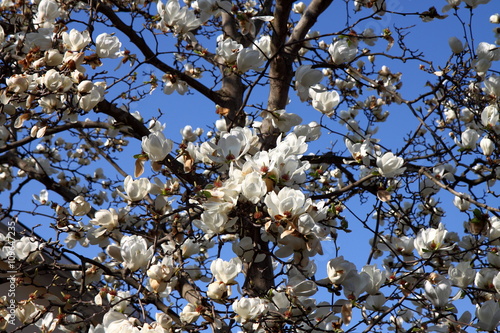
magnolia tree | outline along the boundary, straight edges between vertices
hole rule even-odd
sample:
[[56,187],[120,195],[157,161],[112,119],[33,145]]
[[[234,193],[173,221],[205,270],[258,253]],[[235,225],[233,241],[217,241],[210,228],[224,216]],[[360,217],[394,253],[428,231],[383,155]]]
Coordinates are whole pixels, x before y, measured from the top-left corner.
[[[496,183],[500,153],[499,96],[500,14],[476,15],[490,5],[488,0],[436,0],[436,7],[379,0],[312,0],[308,3],[289,1],[170,0],[0,1],[0,183],[3,232],[0,236],[0,269],[7,292],[0,299],[0,330],[10,331],[119,332],[243,331],[248,332],[496,332],[500,317],[500,213]],[[453,25],[445,51],[437,53],[432,34],[424,41],[411,35],[439,21]],[[178,140],[168,120],[175,118],[185,123]],[[184,106],[175,95],[196,101],[197,107]],[[198,129],[185,114],[208,121]],[[366,253],[356,249],[364,242]]]

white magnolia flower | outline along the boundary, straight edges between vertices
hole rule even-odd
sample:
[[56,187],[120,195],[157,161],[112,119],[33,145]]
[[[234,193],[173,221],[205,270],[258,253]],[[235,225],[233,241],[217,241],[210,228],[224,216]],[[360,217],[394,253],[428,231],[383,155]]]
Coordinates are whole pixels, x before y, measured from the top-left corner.
[[[459,193],[463,196],[461,197],[459,196],[455,196],[453,202],[454,205],[461,211],[466,211],[469,209],[470,205],[470,201],[466,199],[466,198],[470,198],[470,195],[462,193]],[[464,197],[466,197],[465,198],[461,198]]]
[[62,37],[64,43],[66,47],[69,51],[78,52],[84,49],[91,41],[90,35],[87,30],[80,32],[76,29],[72,29],[69,33],[67,32],[63,32]]
[[366,265],[360,270],[365,273],[366,273],[369,278],[367,279],[367,283],[365,289],[365,291],[369,294],[373,295],[378,293],[381,286],[385,281],[386,279],[386,273],[376,267],[376,265]]
[[380,311],[384,310],[384,304],[385,304],[387,300],[385,296],[383,294],[379,293],[379,294],[370,295],[367,297],[364,306],[369,310],[376,311]]
[[452,291],[451,286],[451,281],[447,279],[444,279],[435,284],[431,283],[430,281],[426,280],[424,286],[424,296],[437,308],[441,308],[447,304]]
[[357,47],[354,43],[347,39],[341,39],[337,41],[330,45],[328,51],[334,64],[339,65],[347,62],[351,62],[356,57],[357,51]]
[[222,40],[222,36],[218,37],[218,42],[216,50],[216,54],[220,56],[224,59],[226,63],[235,63],[239,52],[243,49],[243,46],[235,41],[229,38]]
[[234,301],[232,305],[233,310],[236,314],[236,321],[243,323],[257,319],[261,315],[267,311],[267,305],[265,301],[259,298],[243,298]]
[[306,8],[306,5],[302,2],[297,2],[296,4],[295,2],[292,8],[292,11],[295,13],[299,14],[303,14]]
[[180,318],[182,322],[187,323],[192,323],[196,321],[199,318],[200,314],[200,307],[197,306],[190,303],[188,303],[183,309],[181,313],[180,314]]
[[447,235],[447,230],[445,230],[444,226],[441,222],[437,229],[433,228],[421,229],[417,235],[414,242],[415,247],[420,255],[424,258],[428,258],[436,251],[445,250],[449,250],[452,246],[445,246],[445,239]]
[[45,52],[44,57],[45,65],[54,67],[59,65],[62,63],[64,56],[58,50],[54,49],[50,49]]
[[233,258],[229,261],[225,261],[219,257],[210,264],[210,269],[217,281],[221,281],[227,285],[234,284],[236,283],[235,279],[240,272],[242,272],[242,263],[241,259],[237,258]]
[[387,152],[382,156],[377,157],[377,161],[376,163],[380,174],[385,177],[394,177],[399,175],[403,173],[406,169],[406,167],[401,167],[404,163],[404,158],[395,156],[392,152]]
[[206,233],[213,234],[220,234],[224,232],[228,228],[232,227],[237,220],[237,218],[234,218],[228,221],[227,215],[214,210],[205,210],[201,216],[201,220],[194,220],[193,223],[194,225],[202,230]]
[[486,93],[495,97],[498,98],[500,97],[500,76],[495,74],[492,74],[485,79],[483,83],[484,83],[485,88],[484,88]]
[[66,92],[73,86],[73,82],[70,77],[60,74],[56,69],[49,69],[45,74],[43,78],[43,83],[50,91],[55,92],[60,92],[58,93]]
[[126,267],[132,271],[136,271],[141,268],[146,266],[149,262],[153,255],[153,248],[152,246],[148,248],[146,240],[142,236],[135,235],[131,236],[123,236],[120,242],[120,252],[123,259],[123,263]]
[[451,266],[448,270],[449,279],[451,280],[452,284],[460,288],[466,288],[473,283],[475,278],[476,272],[471,266],[470,262],[466,261],[462,261],[456,266]]
[[104,209],[98,210],[95,214],[95,218],[89,221],[94,225],[97,225],[102,227],[109,231],[111,231],[119,226],[119,218],[118,214],[114,208],[110,208],[109,210]]
[[155,131],[150,133],[147,137],[145,135],[142,139],[142,149],[148,156],[150,160],[154,162],[158,161],[162,161],[171,151],[173,146],[173,142],[169,139],[166,139],[163,133]]
[[41,0],[38,5],[38,10],[33,21],[34,24],[41,24],[45,27],[49,27],[51,25],[45,25],[42,23],[48,23],[50,24],[54,22],[56,18],[60,16],[60,11],[59,6],[57,2],[53,0]]
[[[84,81],[78,85],[78,89],[81,94],[77,97],[79,106],[82,110],[87,111],[87,112],[91,110],[100,102],[104,99],[105,89],[102,85],[94,85],[92,82],[92,86],[90,90],[86,91],[89,87],[88,81]],[[86,83],[83,86],[82,83]]]
[[120,49],[122,45],[117,36],[105,33],[101,33],[96,39],[96,52],[99,58],[117,58],[120,54]]
[[495,44],[491,44],[484,42],[480,42],[476,50],[477,58],[481,60],[482,59],[486,60],[490,62],[492,61],[496,61],[500,60],[500,50]]
[[33,238],[25,236],[24,235],[21,239],[14,241],[13,245],[14,249],[13,249],[17,259],[20,260],[25,260],[27,257],[29,262],[30,261],[35,258],[38,254],[39,247],[40,243]]
[[48,205],[49,203],[49,193],[46,189],[42,189],[39,195],[34,194],[33,197],[33,199],[37,201],[42,205]]
[[486,4],[490,2],[490,0],[463,0],[468,6],[472,8],[476,8],[478,6],[482,4]]
[[193,10],[191,10],[187,7],[182,7],[177,14],[175,18],[174,26],[174,33],[180,35],[186,34],[190,31],[198,28],[202,23],[202,21],[196,17],[196,15]]
[[241,194],[249,201],[255,204],[261,200],[261,198],[265,196],[267,192],[267,186],[260,173],[255,171],[254,171],[249,174],[245,175],[245,177],[241,185],[241,190],[242,188]]
[[491,105],[489,105],[484,108],[481,114],[481,122],[483,126],[487,128],[489,127],[493,127],[498,123],[499,119],[499,112],[497,106]]
[[499,271],[495,268],[487,267],[486,268],[482,268],[476,273],[474,281],[474,284],[477,288],[485,290],[494,290],[493,279],[497,276],[498,272]]
[[249,48],[245,48],[238,52],[236,61],[236,65],[239,72],[244,73],[250,70],[258,71],[262,70],[261,66],[263,65],[265,59],[262,56],[261,52]]
[[370,46],[374,46],[376,43],[376,42],[378,39],[375,34],[373,29],[372,28],[368,28],[363,31],[362,36],[363,37],[362,41],[366,44]]
[[103,322],[103,328],[106,333],[140,333],[139,329],[133,325],[133,318],[129,318],[123,314],[112,309],[104,315]]
[[485,136],[480,142],[480,147],[483,152],[484,155],[486,156],[490,156],[493,152],[495,148],[495,145],[493,141],[487,136]]
[[309,88],[317,84],[321,81],[323,77],[323,73],[319,70],[311,68],[311,65],[302,65],[298,67],[295,73],[295,88],[299,97],[302,102],[306,101],[309,97]]
[[6,79],[6,83],[9,91],[16,93],[22,93],[28,90],[30,84],[30,80],[28,76],[24,74],[14,74],[14,75]]
[[214,300],[220,300],[229,296],[231,291],[231,287],[220,281],[215,281],[211,283],[210,283],[207,288],[207,297],[208,297]]
[[332,116],[334,112],[334,108],[338,105],[340,101],[340,97],[338,93],[334,90],[328,91],[322,86],[318,84],[314,86],[309,89],[309,94],[312,99],[312,106],[317,110],[329,116]]
[[148,195],[151,188],[151,182],[146,178],[142,178],[135,180],[132,179],[132,176],[128,175],[124,181],[124,188],[127,196],[125,198],[126,200],[135,201],[139,201],[143,199],[147,195]]
[[332,284],[341,284],[351,271],[356,271],[356,266],[351,262],[345,260],[343,256],[341,256],[336,258],[329,261],[327,265],[327,274],[329,279]]
[[194,8],[201,12],[200,15],[200,21],[205,22],[212,17],[216,17],[220,16],[221,12],[231,12],[231,3],[228,1],[222,0],[198,0],[193,3],[193,8]]
[[189,85],[184,81],[180,79],[176,76],[171,74],[165,74],[162,78],[163,83],[164,81],[163,91],[165,94],[170,95],[175,92],[179,93],[180,95],[184,95],[188,90],[189,89]]
[[278,194],[271,192],[267,194],[264,200],[268,210],[269,215],[276,220],[287,219],[291,219],[300,215],[306,212],[312,202],[311,199],[305,197],[304,193],[302,191],[293,189],[288,187],[285,187],[280,190]]
[[70,203],[70,211],[71,209],[73,215],[76,216],[82,216],[87,214],[91,209],[91,205],[87,202],[83,196],[76,196]]
[[478,304],[476,311],[476,315],[478,322],[476,326],[480,329],[488,332],[493,331],[497,328],[500,321],[500,307],[497,301],[490,299],[482,304],[480,307]]
[[472,150],[476,148],[477,142],[480,136],[477,132],[476,130],[469,128],[463,132],[461,136],[461,141],[459,141],[455,136],[454,140],[457,145],[458,146],[462,149],[467,150]]

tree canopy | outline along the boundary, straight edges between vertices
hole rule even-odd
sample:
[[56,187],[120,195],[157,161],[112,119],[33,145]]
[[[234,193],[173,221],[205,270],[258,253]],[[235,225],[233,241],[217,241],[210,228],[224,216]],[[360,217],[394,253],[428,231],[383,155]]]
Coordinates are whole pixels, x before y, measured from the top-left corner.
[[500,317],[500,191],[496,183],[500,176],[500,72],[500,17],[489,0],[441,0],[429,4],[379,0],[312,0],[308,3],[285,0],[166,0],[58,0],[22,1],[0,0],[0,288],[0,331],[55,332],[363,332],[498,332]]

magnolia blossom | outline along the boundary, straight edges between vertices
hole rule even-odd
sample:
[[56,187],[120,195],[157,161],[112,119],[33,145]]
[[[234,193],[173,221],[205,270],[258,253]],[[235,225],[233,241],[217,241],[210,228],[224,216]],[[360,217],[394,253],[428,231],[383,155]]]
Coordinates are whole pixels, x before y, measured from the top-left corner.
[[97,55],[101,58],[117,58],[120,54],[120,49],[122,45],[117,36],[105,33],[101,33],[96,39],[96,51]]
[[56,69],[49,69],[45,74],[43,80],[44,85],[52,92],[65,92],[69,90],[73,85],[73,81],[68,77],[59,73]]
[[57,2],[52,0],[41,0],[38,4],[38,10],[34,19],[33,24],[41,24],[46,27],[50,27],[50,25],[43,25],[43,23],[53,23],[57,17],[59,17],[61,13]]
[[295,13],[299,14],[303,14],[306,8],[306,5],[302,2],[297,2],[296,4],[295,2],[292,8],[292,11]]
[[268,210],[269,215],[274,219],[279,220],[283,218],[291,218],[294,216],[298,216],[306,212],[306,211],[311,204],[311,200],[305,197],[304,193],[302,191],[293,189],[288,187],[283,187],[278,194],[271,192],[267,194],[264,200]]
[[317,110],[329,116],[333,116],[334,108],[340,103],[340,97],[338,93],[334,90],[328,92],[324,87],[320,85],[316,85],[309,89],[309,94],[312,99],[312,106]]
[[69,32],[63,32],[62,37],[64,43],[66,47],[69,51],[78,52],[82,50],[89,44],[91,40],[89,32],[86,30],[80,33],[77,29],[73,29]]
[[341,256],[336,258],[329,261],[327,265],[327,272],[328,278],[332,284],[341,284],[348,275],[350,271],[356,271],[356,266],[351,262],[344,260],[344,256]]
[[267,186],[260,173],[254,171],[254,172],[246,175],[242,184],[242,190],[241,194],[249,201],[255,204],[260,201],[260,200],[267,192]]
[[94,219],[90,220],[90,223],[103,227],[109,231],[112,231],[114,228],[118,227],[118,220],[119,218],[118,214],[114,208],[110,208],[109,210],[103,209],[100,210],[95,213],[95,215]]
[[500,307],[497,301],[490,299],[482,304],[480,307],[478,304],[476,311],[476,316],[478,320],[477,327],[478,328],[485,331],[492,331],[496,329],[500,320]]
[[480,141],[480,147],[483,152],[484,155],[486,156],[490,156],[493,152],[495,148],[495,145],[493,141],[487,136]]
[[231,287],[224,283],[224,282],[219,281],[215,281],[211,283],[210,283],[207,288],[207,297],[208,297],[214,300],[220,300],[227,297],[228,296],[230,296],[231,292]]
[[91,209],[91,205],[87,202],[83,196],[76,196],[70,203],[70,211],[71,209],[73,215],[78,216],[82,216],[87,214]]
[[448,233],[445,229],[443,224],[441,222],[437,229],[433,228],[421,229],[417,235],[414,242],[416,248],[420,256],[427,258],[431,256],[434,251],[447,250],[452,247],[445,247],[445,239]]
[[386,273],[376,267],[376,265],[367,265],[362,268],[361,272],[366,273],[366,277],[367,283],[365,287],[365,290],[368,294],[373,295],[378,293],[381,286],[386,280]]
[[132,318],[127,318],[127,316],[122,313],[116,311],[112,309],[104,315],[103,322],[103,331],[113,333],[139,333],[139,329],[133,325]]
[[234,218],[229,220],[226,214],[213,210],[207,210],[202,213],[201,220],[194,220],[193,224],[205,232],[211,234],[220,234],[224,232],[228,228],[232,227],[236,222],[238,218]]
[[499,112],[497,107],[492,105],[488,105],[490,106],[485,107],[481,114],[481,122],[484,127],[492,127],[496,125],[498,123],[499,119]]
[[444,279],[439,282],[435,284],[431,283],[430,281],[426,280],[424,286],[424,294],[427,299],[432,302],[433,305],[437,308],[441,308],[447,304],[452,291],[451,286],[451,281],[447,279]]
[[263,65],[265,59],[261,55],[259,51],[247,48],[240,50],[237,56],[236,65],[239,72],[244,73],[250,70],[260,71],[263,68],[259,68]]
[[238,274],[242,271],[242,263],[241,259],[237,258],[232,258],[229,262],[219,258],[211,262],[210,269],[217,281],[220,281],[228,285],[236,283],[234,279],[235,279]]
[[13,250],[18,260],[25,260],[27,257],[29,262],[34,259],[38,254],[40,243],[31,237],[23,236],[21,239],[14,241],[13,245],[14,249]]
[[485,89],[484,87],[485,92],[489,94],[498,98],[500,97],[500,76],[495,74],[491,74],[493,75],[488,76],[483,83],[484,83]]
[[240,298],[242,299],[235,300],[232,305],[233,310],[237,315],[235,319],[239,322],[243,323],[257,319],[262,314],[267,311],[267,306],[264,300],[259,298]]
[[128,175],[124,181],[124,188],[127,195],[125,198],[131,201],[139,201],[143,199],[147,195],[148,195],[151,188],[151,182],[146,178],[142,178],[135,180],[132,179],[132,176]]
[[351,41],[347,39],[341,39],[331,44],[328,50],[334,64],[339,65],[347,62],[351,62],[356,57],[357,51],[357,45]]
[[222,36],[218,37],[218,42],[216,50],[216,54],[220,56],[224,59],[226,63],[235,63],[239,52],[243,49],[243,46],[232,39],[228,38],[222,40]]
[[490,2],[490,0],[463,0],[468,6],[472,8],[476,8],[478,6],[482,4],[486,4]]
[[460,192],[461,196],[455,196],[453,203],[460,211],[466,211],[469,209],[470,205],[470,201],[466,199],[469,198],[470,200],[470,195],[462,193],[461,194]]
[[146,137],[147,136],[142,137],[142,149],[148,156],[150,160],[155,162],[164,160],[167,155],[171,152],[174,143],[170,139],[166,139],[162,132],[155,131],[150,134]]
[[406,167],[401,167],[404,163],[404,158],[395,156],[392,152],[387,152],[381,157],[377,157],[377,161],[376,163],[380,174],[385,177],[394,177],[403,173],[406,169]]
[[295,88],[300,99],[303,102],[307,100],[309,96],[309,88],[317,84],[321,81],[323,77],[323,73],[319,70],[311,68],[311,65],[302,65],[298,67],[295,73]]
[[199,318],[200,314],[199,309],[200,311],[200,307],[197,306],[190,303],[188,303],[183,309],[181,313],[180,314],[180,318],[182,322],[187,323],[192,323],[196,321]]
[[126,267],[132,271],[136,271],[141,268],[146,266],[152,257],[153,255],[153,246],[148,248],[146,240],[142,236],[135,235],[131,236],[125,236],[121,239],[120,244],[120,254],[123,259],[123,263]]
[[165,74],[162,78],[163,83],[164,81],[163,92],[168,95],[169,95],[175,92],[180,93],[178,94],[183,95],[188,91],[189,87],[189,86],[185,81],[181,80],[176,76],[171,74]]
[[461,149],[468,150],[472,150],[476,148],[477,142],[480,136],[477,132],[476,130],[469,128],[463,132],[461,136],[461,141],[458,141],[456,137],[454,138],[455,142]]

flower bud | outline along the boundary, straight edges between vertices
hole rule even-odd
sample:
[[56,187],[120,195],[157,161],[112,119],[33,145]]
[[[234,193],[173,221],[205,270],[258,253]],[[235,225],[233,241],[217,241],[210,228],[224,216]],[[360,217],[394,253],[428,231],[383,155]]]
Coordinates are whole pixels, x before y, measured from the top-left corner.
[[461,53],[464,49],[464,46],[462,42],[458,38],[453,36],[449,38],[449,45],[453,53],[457,54]]
[[486,136],[486,137],[483,138],[480,143],[480,146],[485,156],[490,156],[492,153],[494,149],[494,145],[493,141]]

